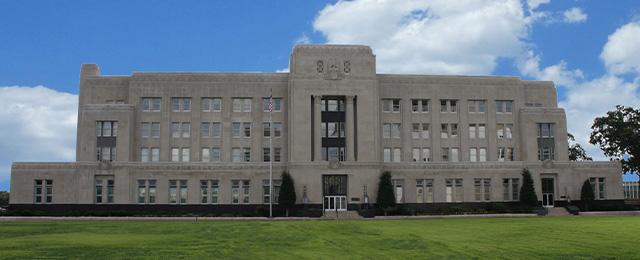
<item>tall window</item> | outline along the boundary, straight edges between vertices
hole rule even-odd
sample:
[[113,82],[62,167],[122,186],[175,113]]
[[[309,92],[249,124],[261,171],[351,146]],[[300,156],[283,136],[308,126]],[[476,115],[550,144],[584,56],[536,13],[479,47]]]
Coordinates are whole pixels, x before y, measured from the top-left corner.
[[249,122],[233,122],[232,125],[232,134],[234,138],[250,138],[251,136],[251,123]]
[[116,137],[117,135],[118,123],[117,121],[97,121],[96,124],[96,136],[99,137]]
[[157,97],[152,98],[150,97],[145,97],[141,99],[142,107],[142,112],[160,112],[161,110],[161,98]]
[[[275,98],[274,96],[273,101],[273,112],[281,112],[282,110],[282,98]],[[263,103],[263,112],[269,112],[269,97],[265,97],[262,99]]]
[[219,188],[219,181],[217,180],[202,180],[200,181],[201,193],[201,201],[200,199],[201,204],[218,204]]
[[47,203],[52,203],[53,201],[53,180],[40,179],[36,179],[35,181],[34,179],[34,203],[38,204]]
[[468,100],[468,112],[471,113],[484,113],[486,110],[486,101],[484,100]]
[[510,147],[498,147],[498,161],[514,161],[514,149]]
[[98,161],[112,161],[116,160],[116,139],[118,127],[118,121],[96,121],[96,134],[97,138],[96,153],[96,157]]
[[222,108],[222,99],[220,98],[208,98],[206,97],[201,99],[201,108],[202,112],[221,112]]
[[432,203],[434,202],[433,197],[433,179],[417,179],[416,182],[416,187],[417,203]]
[[383,112],[388,113],[399,113],[400,111],[400,99],[384,99],[382,100]]
[[491,199],[491,179],[489,178],[475,178],[474,181],[474,188],[475,200],[478,201],[490,201]]
[[96,177],[95,182],[95,203],[99,204],[106,203],[113,203],[114,201],[114,181],[113,179],[105,178],[100,178]]
[[[281,148],[277,147],[274,147],[273,150],[274,162],[280,162],[281,158]],[[270,155],[269,148],[267,147],[265,148],[263,148],[263,161],[265,162],[269,162],[270,160]]]
[[250,181],[248,180],[232,180],[232,204],[247,204],[249,203],[250,189]]
[[518,201],[519,199],[519,178],[503,178],[503,200],[506,201]]
[[512,113],[513,111],[513,101],[511,100],[496,100],[496,112],[499,113]]
[[447,113],[445,112],[452,113],[456,113],[457,111],[457,100],[440,99],[440,111],[443,113]]
[[156,202],[156,180],[151,180],[153,179],[148,180],[140,179],[142,180],[138,180],[138,204],[155,204]]
[[540,161],[551,160],[555,160],[555,156],[554,149],[553,147],[543,147],[538,149],[538,157]]
[[442,148],[442,161],[446,161],[457,162],[459,161],[459,148]]
[[159,161],[159,157],[160,149],[158,148],[141,147],[141,154],[140,156],[141,162],[157,162]]
[[486,129],[485,124],[469,124],[469,138],[472,139],[476,139],[476,138],[480,139],[484,139],[485,137],[485,133]]
[[[272,187],[273,185],[273,204],[277,204],[279,200],[279,194],[282,181],[280,180],[273,180]],[[263,180],[263,203],[265,204],[269,204],[270,200],[270,193],[269,180]]]
[[181,97],[179,98],[173,98],[171,99],[172,111],[175,112],[190,112],[191,110],[191,98],[185,97]]
[[506,124],[500,123],[496,125],[497,134],[497,138],[500,139],[512,139],[513,124]]
[[218,147],[210,147],[212,148],[203,147],[202,150],[201,158],[202,162],[218,162],[221,160],[220,153],[220,148]]
[[187,180],[169,180],[169,203],[172,204],[186,204],[187,202],[188,191]]
[[250,98],[233,98],[233,112],[251,112],[251,107],[252,99]]
[[400,162],[401,160],[401,148],[383,148],[383,156],[384,162]]
[[412,137],[413,139],[417,139],[421,138],[425,139],[429,138],[430,134],[429,133],[429,124],[427,123],[413,123],[412,126]]
[[605,186],[606,188],[605,178],[603,177],[590,177],[589,180],[595,195],[595,199],[601,200],[606,199],[606,191]]
[[404,203],[404,180],[402,179],[392,179],[392,183],[394,188],[394,193],[396,201],[396,203]]
[[427,99],[413,99],[411,100],[412,104],[412,112],[415,113],[425,113],[429,112],[429,100]]
[[463,181],[460,177],[455,179],[445,179],[445,188],[446,202],[462,202],[464,197],[463,185]]

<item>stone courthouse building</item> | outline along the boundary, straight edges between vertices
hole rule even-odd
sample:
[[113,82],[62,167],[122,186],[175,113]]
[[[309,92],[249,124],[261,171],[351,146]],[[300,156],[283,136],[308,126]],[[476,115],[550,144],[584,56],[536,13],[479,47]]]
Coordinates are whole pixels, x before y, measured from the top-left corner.
[[[551,208],[579,198],[582,182],[591,180],[598,200],[619,201],[623,199],[620,163],[616,162],[573,162],[568,160],[566,113],[559,107],[554,82],[522,80],[516,77],[488,76],[445,76],[377,74],[375,57],[370,47],[357,45],[298,45],[292,51],[289,73],[167,72],[136,72],[129,76],[104,76],[96,64],[83,64],[80,79],[76,162],[56,163],[13,162],[11,181],[11,205],[20,208],[66,208],[151,209],[156,208],[236,211],[260,208],[269,203],[269,160],[273,160],[276,194],[281,172],[288,171],[294,178],[298,204],[328,210],[354,209],[375,202],[379,177],[384,170],[391,173],[397,202],[414,208],[451,203],[513,202],[518,200],[523,168],[531,170],[540,204]],[[272,126],[269,122],[269,95],[273,97]],[[269,150],[269,139],[273,144],[273,157]]]

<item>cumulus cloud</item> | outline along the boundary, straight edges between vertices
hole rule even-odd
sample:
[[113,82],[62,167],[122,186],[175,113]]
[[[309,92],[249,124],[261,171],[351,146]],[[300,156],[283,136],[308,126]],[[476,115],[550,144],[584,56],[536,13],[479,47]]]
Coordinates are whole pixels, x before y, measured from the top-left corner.
[[582,9],[578,7],[574,7],[567,10],[563,13],[564,18],[563,20],[568,23],[579,23],[584,22],[586,21],[588,16],[584,13]]
[[8,87],[0,87],[0,137],[0,148],[0,190],[9,189],[10,164],[14,161],[75,161],[75,149],[78,96],[73,94],[57,91],[43,86],[29,87],[10,86]]
[[467,74],[489,74],[495,69],[498,57],[516,57],[523,49],[523,39],[527,33],[529,21],[521,2],[517,0],[450,1],[446,0],[423,1],[411,0],[399,1],[361,0],[359,1],[340,1],[333,5],[328,5],[320,12],[313,24],[315,30],[324,34],[329,43],[364,44],[372,46],[376,53],[379,72],[388,73]]
[[640,22],[631,22],[619,28],[611,35],[609,37],[600,56],[607,68],[610,72],[616,74],[633,73],[640,74]]

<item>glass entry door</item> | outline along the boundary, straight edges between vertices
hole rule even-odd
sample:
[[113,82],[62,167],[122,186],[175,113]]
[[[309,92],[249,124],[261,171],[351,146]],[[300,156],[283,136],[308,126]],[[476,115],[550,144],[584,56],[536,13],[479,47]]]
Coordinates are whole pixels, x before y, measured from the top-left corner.
[[324,211],[346,211],[347,209],[347,205],[346,196],[324,196],[324,198],[323,207]]
[[554,179],[552,178],[541,178],[542,190],[542,206],[545,207],[554,207]]
[[347,211],[347,189],[348,185],[347,181],[348,179],[347,175],[323,175],[323,211]]

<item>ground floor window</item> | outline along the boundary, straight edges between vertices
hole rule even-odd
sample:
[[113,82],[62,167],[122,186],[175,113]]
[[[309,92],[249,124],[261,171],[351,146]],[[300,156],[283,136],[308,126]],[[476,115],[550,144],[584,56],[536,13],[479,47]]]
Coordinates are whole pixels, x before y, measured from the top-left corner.
[[204,204],[217,204],[218,202],[219,188],[219,181],[217,180],[202,180],[200,181],[201,187],[201,203]]
[[187,186],[187,180],[169,180],[169,203],[172,204],[186,204],[187,202],[187,197],[188,193]]
[[53,197],[53,180],[49,180],[37,179],[35,180],[34,181],[34,203],[40,204],[43,203],[52,203]]
[[503,178],[503,200],[506,201],[518,201],[519,199],[519,178]]
[[[269,204],[270,200],[270,191],[269,180],[263,180],[263,203],[265,204]],[[273,204],[277,204],[279,200],[279,195],[281,184],[281,180],[273,180]]]
[[248,180],[232,180],[232,204],[248,204],[249,202],[250,190],[250,181]]
[[593,191],[594,191],[595,199],[606,199],[605,181],[605,177],[591,177],[593,178],[589,178]]
[[404,180],[402,179],[393,179],[392,181],[394,189],[394,194],[396,199],[396,203],[403,203],[404,201]]
[[446,203],[447,202],[462,202],[464,197],[463,185],[463,181],[460,177],[456,179],[445,179],[446,188],[445,186]]
[[138,180],[138,204],[155,204],[156,202],[156,180],[152,179],[147,180],[141,179],[142,180]]
[[416,181],[416,185],[417,203],[433,203],[433,179],[417,179]]
[[478,201],[490,201],[491,199],[491,179],[489,178],[475,178],[474,181],[474,188],[475,200]]
[[96,177],[95,182],[95,204],[109,203],[113,203],[114,195],[114,180],[110,178],[100,177]]

